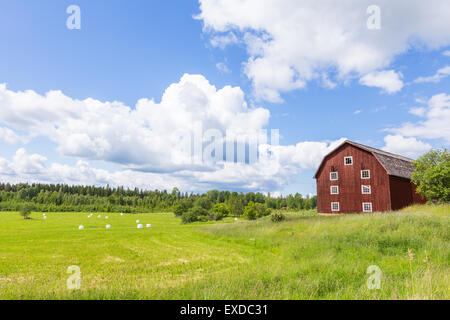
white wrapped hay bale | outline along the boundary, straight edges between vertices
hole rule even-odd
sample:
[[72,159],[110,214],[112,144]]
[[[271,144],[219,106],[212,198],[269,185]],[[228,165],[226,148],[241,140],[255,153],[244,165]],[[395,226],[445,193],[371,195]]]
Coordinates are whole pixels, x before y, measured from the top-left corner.
[[147,224],[146,226],[147,228],[151,228],[151,224]]
[[143,229],[143,224],[138,224],[137,227],[139,229]]
[[139,224],[140,222],[140,220],[136,220],[136,223]]
[[82,225],[81,225],[77,228],[80,230],[84,230],[84,226]]
[[101,218],[101,215],[98,215],[97,218]]
[[106,215],[105,219],[109,219],[108,215],[107,217]]
[[110,229],[111,227],[112,226],[108,224],[107,226],[106,224],[106,229]]

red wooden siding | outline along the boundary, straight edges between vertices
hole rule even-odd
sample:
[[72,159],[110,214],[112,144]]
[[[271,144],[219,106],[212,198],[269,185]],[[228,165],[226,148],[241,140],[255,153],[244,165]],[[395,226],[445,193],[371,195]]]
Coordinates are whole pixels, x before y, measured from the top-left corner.
[[[318,213],[347,213],[362,212],[362,202],[372,202],[372,211],[385,211],[390,210],[390,198],[389,177],[385,170],[374,156],[369,152],[360,149],[348,144],[344,144],[326,157],[323,165],[317,175]],[[371,195],[362,195],[361,185],[371,185]],[[340,212],[331,212],[331,202],[340,202]],[[339,186],[339,195],[330,195],[330,188],[333,184]],[[370,179],[361,179],[361,170],[370,169]],[[353,156],[353,165],[344,165],[344,157]],[[338,181],[330,181],[330,172],[338,171]]]
[[413,203],[416,204],[424,204],[428,201],[426,199],[422,198],[422,196],[416,193],[416,190],[417,186],[413,183],[411,183],[411,187],[412,193]]
[[410,180],[403,178],[391,176],[389,178],[390,182],[391,204],[392,210],[398,210],[409,205],[413,202],[413,198],[411,185]]

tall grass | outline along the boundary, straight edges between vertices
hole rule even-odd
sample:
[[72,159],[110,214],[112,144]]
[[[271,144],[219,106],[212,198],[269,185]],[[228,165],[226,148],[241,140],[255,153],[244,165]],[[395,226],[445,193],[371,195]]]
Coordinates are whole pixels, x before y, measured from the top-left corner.
[[[7,299],[273,299],[449,299],[450,227],[450,206],[438,206],[414,206],[398,212],[334,216],[323,217],[312,213],[286,213],[287,218],[284,222],[272,223],[269,217],[251,222],[228,219],[221,223],[198,223],[183,225],[170,214],[110,215],[111,230],[104,230],[105,221],[100,219],[86,219],[87,214],[49,213],[47,220],[37,219],[25,221],[17,214],[0,214],[0,299]],[[67,269],[68,265],[80,265],[82,274],[82,288],[78,291],[66,290]],[[369,276],[366,269],[372,265],[378,266],[382,270],[381,289],[369,289],[366,283]],[[152,229],[136,230],[135,219],[152,224]],[[86,228],[83,232],[76,229],[79,224],[84,224]]]

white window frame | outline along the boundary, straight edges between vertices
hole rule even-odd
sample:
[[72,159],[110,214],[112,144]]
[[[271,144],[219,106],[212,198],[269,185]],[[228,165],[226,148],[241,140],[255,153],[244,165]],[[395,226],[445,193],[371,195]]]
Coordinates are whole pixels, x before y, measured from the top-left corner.
[[[371,202],[363,202],[362,205],[363,212],[371,212],[373,211],[373,207]],[[370,205],[370,210],[366,210],[365,207],[365,205]]]
[[[344,165],[353,165],[353,157],[351,156],[346,156],[348,157],[344,157]],[[347,159],[350,159],[351,161],[351,163],[347,164]]]
[[[371,173],[370,175],[370,170],[366,169],[365,170],[361,170],[361,179],[370,179]],[[363,171],[364,172],[367,171],[368,173],[368,177],[364,177],[363,175]]]
[[[338,179],[338,172],[336,171],[332,171],[334,172],[330,172],[330,181],[337,181]],[[336,173],[336,179],[332,179],[332,174],[335,173]]]
[[[331,211],[334,212],[339,212],[340,210],[340,206],[339,202],[331,202]],[[337,204],[337,209],[335,210],[333,205],[336,204]]]
[[[363,185],[362,184],[361,189],[362,194],[371,194],[371,186],[369,185]],[[365,186],[367,188],[368,188],[369,191],[366,193],[364,191]]]
[[[338,195],[339,193],[339,186],[330,186],[330,194],[333,195]],[[336,188],[337,192],[335,193],[333,193],[333,188]]]

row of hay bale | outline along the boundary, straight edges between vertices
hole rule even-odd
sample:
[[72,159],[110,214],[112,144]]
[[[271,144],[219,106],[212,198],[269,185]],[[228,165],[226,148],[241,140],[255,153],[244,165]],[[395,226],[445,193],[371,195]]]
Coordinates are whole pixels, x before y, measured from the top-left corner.
[[[142,229],[144,228],[143,224],[140,223],[140,220],[136,220],[137,227],[138,229]],[[80,230],[84,230],[86,228],[82,225],[80,225],[78,229]],[[110,229],[111,227],[112,226],[108,224],[107,226],[106,224],[106,229]],[[146,228],[151,228],[151,224],[146,224]],[[94,215],[93,214],[91,214],[87,216],[90,218]],[[101,218],[103,216],[99,215],[98,214],[97,218]],[[109,217],[107,216],[105,216],[105,219],[109,219]],[[123,216],[123,213],[120,213],[121,216]],[[45,214],[44,215],[44,219],[46,219]]]

